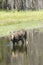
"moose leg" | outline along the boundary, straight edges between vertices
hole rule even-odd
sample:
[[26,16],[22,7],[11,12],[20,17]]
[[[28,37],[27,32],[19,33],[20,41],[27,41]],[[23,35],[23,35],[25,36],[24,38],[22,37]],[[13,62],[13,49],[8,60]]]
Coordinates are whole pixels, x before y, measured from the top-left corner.
[[15,42],[13,42],[13,50],[14,52],[14,48]]
[[22,40],[22,48],[24,44],[24,40],[22,38],[21,42]]
[[26,44],[27,44],[26,40],[27,41],[25,38],[25,49],[27,55],[27,45]]
[[18,46],[18,42],[17,40],[17,44]]

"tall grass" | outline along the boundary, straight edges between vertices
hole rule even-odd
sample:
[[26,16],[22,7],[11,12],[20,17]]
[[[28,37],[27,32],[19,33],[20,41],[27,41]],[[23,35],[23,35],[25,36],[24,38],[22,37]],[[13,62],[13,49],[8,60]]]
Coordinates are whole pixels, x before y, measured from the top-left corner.
[[42,21],[43,19],[43,11],[19,11],[21,12],[13,11],[7,11],[9,12],[5,11],[0,11],[0,25],[6,25],[15,24],[16,22],[16,24],[24,22],[37,21]]
[[0,35],[3,35],[8,33],[12,30],[17,30],[18,29],[32,27],[39,26],[43,26],[43,10],[41,11],[18,11],[20,12],[16,11],[0,11]]

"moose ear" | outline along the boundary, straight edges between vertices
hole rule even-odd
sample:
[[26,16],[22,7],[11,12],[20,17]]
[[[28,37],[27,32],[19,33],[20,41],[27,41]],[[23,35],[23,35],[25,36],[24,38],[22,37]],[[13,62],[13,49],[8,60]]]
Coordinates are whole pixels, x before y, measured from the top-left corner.
[[11,36],[13,40],[14,36],[14,35],[12,34]]

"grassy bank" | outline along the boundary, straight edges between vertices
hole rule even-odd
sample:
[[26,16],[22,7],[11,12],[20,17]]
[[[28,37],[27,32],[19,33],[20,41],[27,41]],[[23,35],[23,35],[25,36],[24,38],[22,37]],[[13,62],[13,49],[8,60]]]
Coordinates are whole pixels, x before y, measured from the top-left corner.
[[15,30],[23,28],[33,27],[38,26],[43,26],[43,11],[19,11],[21,12],[13,11],[0,11],[0,35],[4,35],[9,33],[11,30]]

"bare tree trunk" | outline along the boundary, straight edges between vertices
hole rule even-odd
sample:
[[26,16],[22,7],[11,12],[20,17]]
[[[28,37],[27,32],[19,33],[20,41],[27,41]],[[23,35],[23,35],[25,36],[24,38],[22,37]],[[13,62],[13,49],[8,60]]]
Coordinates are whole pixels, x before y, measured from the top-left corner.
[[18,10],[22,10],[23,5],[22,0],[15,0],[15,9]]
[[26,0],[22,0],[23,4],[23,10],[26,10]]
[[3,0],[2,3],[2,9],[5,9],[6,7],[6,0]]
[[14,9],[14,0],[8,0],[8,8],[12,10]]

